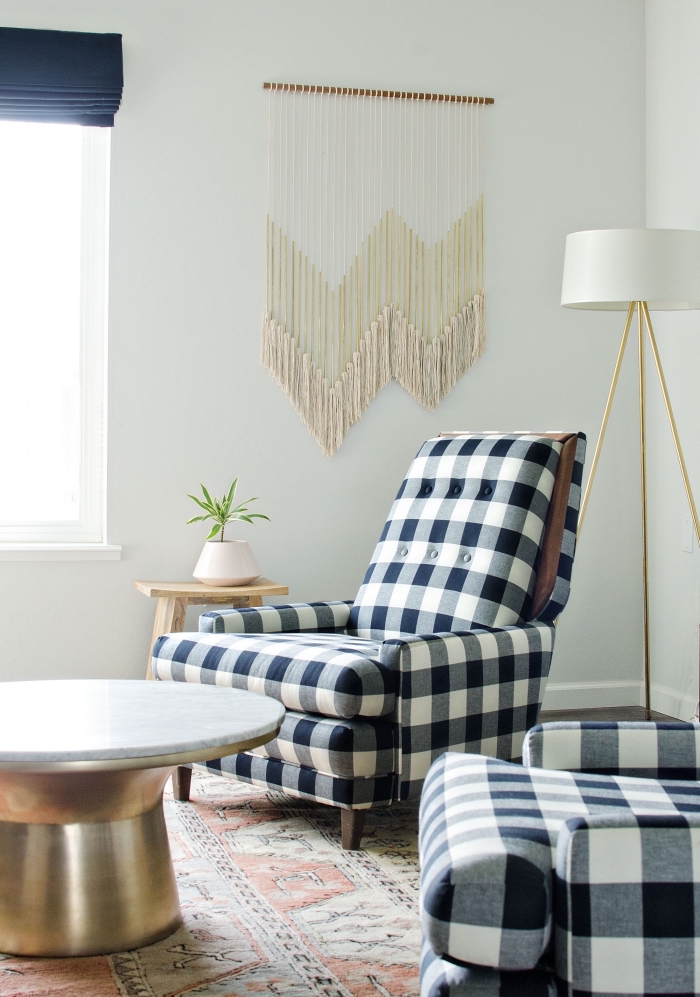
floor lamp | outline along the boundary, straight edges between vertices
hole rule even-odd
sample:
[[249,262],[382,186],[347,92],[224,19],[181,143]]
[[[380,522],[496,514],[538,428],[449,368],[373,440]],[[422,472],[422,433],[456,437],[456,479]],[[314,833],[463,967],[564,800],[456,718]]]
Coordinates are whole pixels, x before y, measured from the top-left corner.
[[643,640],[645,704],[647,720],[651,715],[650,681],[647,504],[647,469],[645,431],[645,327],[659,379],[697,539],[700,545],[700,525],[650,317],[650,310],[700,309],[700,231],[657,229],[611,229],[576,232],[567,236],[561,303],[565,307],[596,310],[618,310],[628,312],[599,436],[580,511],[579,534],[583,522],[605,434],[619,374],[635,312],[637,317],[638,367],[641,465],[643,607]]

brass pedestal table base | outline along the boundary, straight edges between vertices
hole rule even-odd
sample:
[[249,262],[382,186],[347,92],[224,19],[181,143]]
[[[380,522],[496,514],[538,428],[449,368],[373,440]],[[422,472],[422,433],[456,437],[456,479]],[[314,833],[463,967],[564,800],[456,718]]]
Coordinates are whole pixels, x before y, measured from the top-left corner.
[[[221,757],[265,742],[276,735],[285,711],[276,701],[242,691],[179,683],[108,682],[90,681],[3,683],[2,691],[8,722],[0,732],[0,952],[31,956],[82,956],[129,950],[155,942],[175,931],[182,921],[162,804],[163,787],[177,764]],[[21,710],[34,700],[36,713],[49,727],[31,734],[31,714]],[[56,706],[55,722],[46,714]]]
[[[173,768],[108,772],[66,772],[50,774],[0,772],[0,951],[26,955],[75,956],[127,950],[156,941],[173,932],[182,923],[162,804],[162,791]],[[8,814],[11,804],[20,806]]]

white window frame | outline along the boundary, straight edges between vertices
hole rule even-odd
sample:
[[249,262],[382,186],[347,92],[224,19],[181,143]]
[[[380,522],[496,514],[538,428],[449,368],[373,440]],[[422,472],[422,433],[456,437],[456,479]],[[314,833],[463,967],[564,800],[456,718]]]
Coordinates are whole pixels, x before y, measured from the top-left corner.
[[106,544],[106,355],[108,275],[109,195],[111,128],[82,127],[82,162],[83,166],[80,349],[81,442],[80,495],[80,520],[71,522],[37,522],[32,524],[0,525],[0,560],[73,559],[119,559],[121,547]]

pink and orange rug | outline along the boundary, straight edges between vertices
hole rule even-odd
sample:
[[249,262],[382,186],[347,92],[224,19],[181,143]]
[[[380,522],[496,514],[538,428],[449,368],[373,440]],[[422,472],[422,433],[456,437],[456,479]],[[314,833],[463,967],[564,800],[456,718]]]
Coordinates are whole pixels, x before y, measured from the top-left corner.
[[164,941],[139,950],[102,957],[42,960],[0,956],[0,997],[248,997],[267,995],[291,997],[414,997],[418,992],[419,925],[418,916],[417,807],[407,804],[368,812],[362,852],[344,852],[341,848],[339,811],[270,793],[216,777],[194,773],[191,805],[166,799],[166,811],[185,925]]

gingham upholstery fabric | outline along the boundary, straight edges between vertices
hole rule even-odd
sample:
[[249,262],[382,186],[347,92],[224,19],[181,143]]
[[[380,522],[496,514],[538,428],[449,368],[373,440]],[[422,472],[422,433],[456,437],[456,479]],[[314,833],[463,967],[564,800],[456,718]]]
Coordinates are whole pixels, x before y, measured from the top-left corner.
[[398,730],[396,724],[381,720],[340,720],[287,711],[278,736],[273,740],[252,750],[250,754],[263,758],[271,758],[314,769],[323,775],[340,777],[346,779],[363,779],[394,774],[397,769]]
[[[201,634],[174,634],[160,639],[154,648],[153,669],[157,678],[213,683],[250,689],[277,697],[304,722],[290,720],[285,735],[253,753],[226,760],[223,771],[240,779],[338,806],[384,805],[418,795],[431,762],[447,749],[480,752],[508,759],[519,755],[525,731],[535,723],[550,665],[554,632],[548,622],[456,633],[401,634],[381,642],[341,634],[350,612],[348,603],[332,602],[212,612],[200,617]],[[512,484],[525,463],[544,482],[557,466],[559,444],[539,437],[505,437],[508,456],[498,452],[499,436],[460,437],[456,446],[487,447],[490,456],[461,456],[476,474],[477,462],[504,476],[491,502],[465,502],[477,511],[478,544],[509,535],[491,525],[485,507],[497,512],[504,489],[516,504],[529,494],[535,512],[513,505],[514,515],[524,517],[526,542],[514,548],[518,554],[536,549],[530,533],[539,531],[546,504],[537,488]],[[585,442],[579,437],[555,590],[540,619],[556,616],[568,596]],[[378,720],[392,726],[394,769],[385,772],[389,751],[386,729]],[[488,554],[497,570],[505,564],[501,551]],[[445,520],[436,522],[436,538],[446,533]],[[447,438],[430,442],[443,448],[442,467]],[[438,507],[456,507],[456,500],[448,499]],[[533,457],[546,455],[544,468]],[[511,593],[507,581],[494,579]],[[428,616],[434,626],[439,614]]]
[[421,954],[420,979],[420,997],[557,997],[557,982],[550,968],[544,964],[528,971],[504,971],[472,965],[468,966],[458,965],[438,957],[424,939]]
[[343,635],[304,633],[266,636],[251,634],[175,634],[162,636],[155,642],[152,663],[155,678],[162,680],[187,681],[245,689],[275,698],[292,710],[345,718],[383,716],[393,711],[396,697],[396,674],[378,661],[378,644]]
[[550,667],[555,628],[550,624],[537,623],[497,630],[478,630],[460,635],[448,634],[388,639],[380,647],[380,659],[399,671],[400,691],[394,716],[401,729],[399,799],[417,798],[430,765],[446,750],[477,753],[507,759],[520,756],[525,731],[536,721]]
[[203,767],[214,774],[223,775],[266,789],[283,792],[288,795],[323,803],[343,809],[365,809],[376,806],[389,806],[394,798],[395,775],[391,774],[374,778],[345,778],[323,774],[310,767],[288,763],[274,758],[263,758],[247,752],[204,763]]
[[350,614],[349,632],[367,638],[384,639],[395,635],[467,631],[479,626],[496,627],[521,624],[527,619],[535,577],[535,568],[562,444],[546,437],[476,435],[433,439],[424,443],[403,481]]
[[335,601],[291,604],[242,609],[224,609],[202,614],[199,618],[199,631],[213,633],[252,633],[257,634],[295,632],[345,632],[352,602]]
[[555,953],[557,975],[580,997],[591,994],[650,994],[696,995],[700,987],[700,813],[639,816],[627,812],[569,819],[560,830],[556,858]]
[[700,813],[700,783],[642,779],[527,768],[479,756],[447,753],[434,764],[426,780],[421,803],[420,829],[421,877],[421,916],[424,935],[437,955],[458,961],[511,970],[535,968],[550,940],[552,921],[552,873],[561,826],[570,818],[600,815],[653,816]]
[[557,722],[533,727],[527,734],[523,748],[523,764],[540,768],[665,779],[700,780],[700,724],[681,722]]
[[[538,623],[498,630],[479,630],[461,635],[404,636],[378,644],[350,637],[314,635],[314,652],[322,652],[322,663],[333,650],[334,670],[320,677],[332,688],[293,686],[295,680],[317,680],[313,673],[291,670],[294,659],[287,657],[290,640],[298,640],[308,655],[308,635],[271,637],[264,641],[252,635],[176,634],[158,639],[152,665],[156,678],[229,685],[274,696],[290,709],[278,738],[253,752],[259,757],[272,757],[281,763],[270,768],[278,787],[282,778],[297,785],[298,773],[284,772],[285,766],[320,766],[319,774],[347,778],[381,778],[381,802],[386,805],[395,800],[417,798],[431,763],[446,750],[468,751],[509,759],[520,755],[524,734],[536,721],[551,661],[555,628],[550,624]],[[386,689],[391,675],[396,691],[391,710],[375,721],[351,710],[366,710],[367,695],[354,699],[347,693],[358,679],[357,645],[374,654]],[[354,721],[325,719],[305,703],[320,703],[322,694],[330,697],[335,718],[342,707]],[[316,794],[306,798],[333,804],[337,793],[323,780],[314,783]],[[352,648],[352,653],[338,652],[339,646]],[[393,772],[392,782],[383,778]]]

